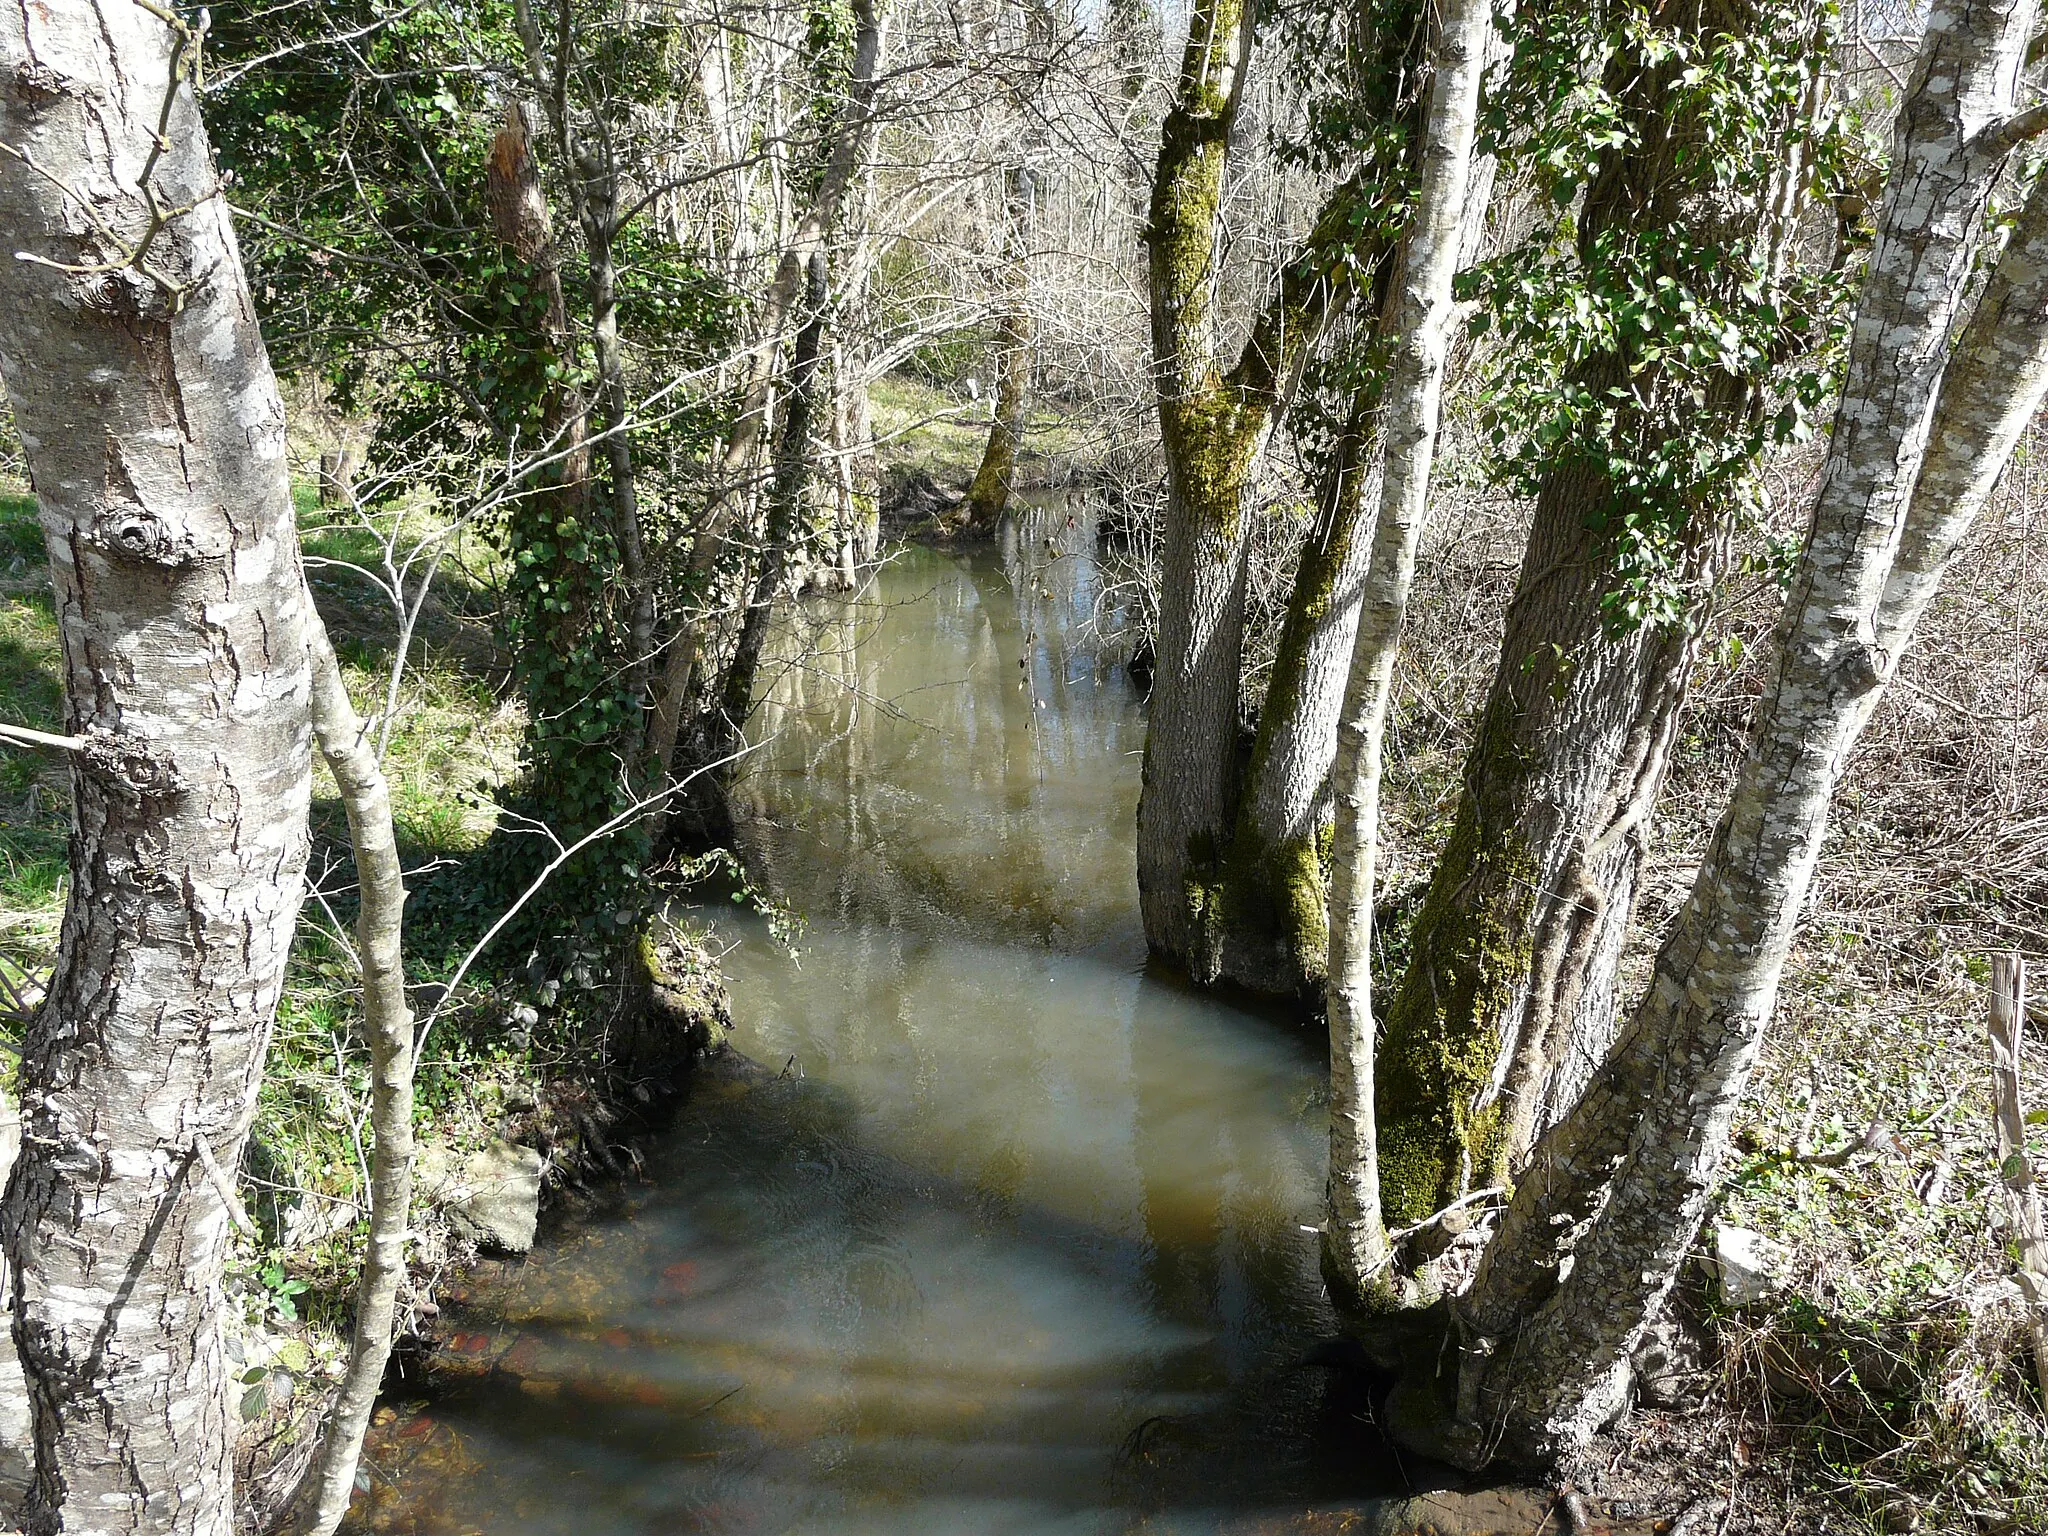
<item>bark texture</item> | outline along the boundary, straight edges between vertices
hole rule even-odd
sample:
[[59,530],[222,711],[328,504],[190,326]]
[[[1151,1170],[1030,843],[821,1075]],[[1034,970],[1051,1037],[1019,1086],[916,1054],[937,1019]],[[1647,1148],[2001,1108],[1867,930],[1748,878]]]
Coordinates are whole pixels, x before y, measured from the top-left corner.
[[1378,389],[1360,391],[1318,489],[1316,518],[1303,546],[1274,664],[1266,689],[1222,881],[1220,923],[1203,959],[1202,980],[1224,979],[1272,995],[1299,995],[1319,985],[1327,975],[1328,939],[1324,862],[1343,687],[1358,627],[1360,594],[1370,553],[1379,464]]
[[303,887],[310,770],[308,616],[285,459],[285,421],[191,86],[192,37],[131,0],[79,0],[0,13],[0,216],[11,258],[0,264],[0,358],[40,502],[59,617],[69,733],[88,743],[73,756],[72,882],[52,985],[26,1042],[22,1067],[24,1149],[8,1187],[0,1231],[15,1284],[13,1324],[33,1402],[37,1476],[23,1518],[31,1532],[230,1532],[232,1446],[238,1424],[219,1327],[220,1283],[231,1218],[204,1165],[235,1166],[246,1138]]
[[1389,696],[1433,468],[1462,228],[1473,180],[1479,98],[1492,21],[1491,0],[1445,0],[1435,49],[1416,207],[1404,236],[1394,353],[1386,391],[1385,465],[1337,746],[1327,1002],[1331,1051],[1331,1130],[1323,1266],[1336,1296],[1354,1305],[1375,1305],[1389,1292],[1391,1255],[1379,1198],[1380,1174],[1373,1114],[1375,1066],[1370,957],[1380,775]]
[[1270,415],[1234,391],[1216,360],[1217,219],[1231,135],[1250,58],[1253,30],[1247,0],[1197,0],[1172,107],[1163,123],[1147,231],[1154,356],[1168,484],[1162,536],[1160,613],[1137,837],[1138,881],[1148,944],[1184,964],[1194,954],[1204,899],[1200,876],[1212,871],[1228,840],[1234,806],[1246,573],[1241,506],[1270,429]]
[[358,879],[357,958],[364,985],[364,1026],[372,1050],[371,1125],[374,1137],[369,1233],[357,1295],[348,1365],[317,1454],[299,1491],[295,1528],[303,1536],[331,1536],[348,1512],[365,1435],[391,1352],[398,1292],[406,1274],[404,1251],[409,1224],[413,1164],[414,1026],[406,994],[401,949],[404,888],[386,781],[366,728],[348,696],[336,657],[317,612],[308,616],[312,663],[311,717],[320,750],[335,778],[347,817]]
[[[1735,1109],[1757,1056],[1820,848],[1834,784],[1944,571],[2048,389],[2048,187],[2037,185],[1975,313],[1950,351],[1989,197],[2009,154],[2019,71],[2036,13],[2032,0],[1944,0],[1934,6],[1896,132],[1894,159],[1852,336],[1842,397],[1804,551],[1778,632],[1778,658],[1732,798],[1640,1005],[1579,1106],[1543,1139],[1464,1304],[1453,1452],[1469,1463],[1497,1456],[1537,1464],[1583,1443],[1625,1403],[1628,1357],[1662,1305],[1709,1202]],[[1597,1218],[1573,1246],[1576,1217],[1598,1210]]]
[[[1164,121],[1148,219],[1148,280],[1167,497],[1162,526],[1159,625],[1136,843],[1141,907],[1149,947],[1207,980],[1218,975],[1224,862],[1237,824],[1241,751],[1239,693],[1244,640],[1249,511],[1266,445],[1294,393],[1303,365],[1371,262],[1324,264],[1319,254],[1353,242],[1358,177],[1333,192],[1227,373],[1218,358],[1216,304],[1218,217],[1230,141],[1252,44],[1253,16],[1241,0],[1202,0],[1195,7],[1173,104]],[[1395,60],[1409,40],[1404,36],[1385,39]]]
[[[1385,1013],[1379,1105],[1384,1193],[1390,1220],[1418,1221],[1473,1187],[1503,1184],[1539,1130],[1574,1099],[1614,1037],[1614,987],[1653,805],[1666,775],[1706,598],[1725,561],[1739,488],[1720,484],[1680,511],[1672,555],[1685,612],[1672,622],[1617,628],[1606,604],[1621,578],[1615,487],[1603,462],[1571,452],[1546,474],[1452,829],[1412,928],[1410,960]],[[1787,201],[1783,185],[1739,196],[1687,172],[1705,148],[1708,126],[1675,88],[1684,64],[1673,58],[1651,68],[1627,54],[1609,72],[1633,144],[1609,156],[1590,184],[1576,225],[1580,249],[1675,228],[1728,249],[1765,241]],[[1747,431],[1761,396],[1756,382],[1729,371],[1710,375],[1698,398],[1662,364],[1625,348],[1587,361],[1573,381],[1596,397],[1628,399],[1614,420],[1614,450],[1625,455],[1675,431]],[[1756,25],[1750,0],[1694,0],[1658,19],[1699,39],[1743,35]],[[1785,181],[1799,176],[1797,148],[1787,148]]]

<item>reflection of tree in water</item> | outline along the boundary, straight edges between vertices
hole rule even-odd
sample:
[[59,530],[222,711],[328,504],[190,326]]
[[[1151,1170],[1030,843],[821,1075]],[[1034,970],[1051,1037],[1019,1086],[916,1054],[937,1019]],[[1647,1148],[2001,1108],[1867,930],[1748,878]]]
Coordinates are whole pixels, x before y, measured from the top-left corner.
[[[1132,1017],[1135,1161],[1143,1190],[1147,1310],[1185,1326],[1204,1343],[1164,1361],[1149,1386],[1160,1395],[1208,1399],[1209,1406],[1137,1426],[1124,1446],[1121,1469],[1156,1505],[1183,1503],[1197,1487],[1219,1498],[1336,1497],[1385,1486],[1389,1469],[1360,1458],[1355,1423],[1334,1437],[1320,1432],[1332,1382],[1301,1362],[1333,1328],[1313,1250],[1297,1230],[1303,1213],[1276,1202],[1302,1152],[1263,1095],[1222,1092],[1184,1072],[1187,1001],[1176,984],[1156,974],[1137,990]],[[1236,1028],[1291,1030],[1279,1021],[1241,1018]]]
[[866,916],[943,931],[973,931],[1067,948],[1121,932],[1129,897],[1103,876],[1101,774],[1137,728],[1126,686],[1108,658],[1077,648],[1071,638],[1095,603],[1094,507],[1083,498],[1006,519],[997,552],[954,557],[910,550],[862,594],[807,599],[776,639],[771,686],[756,713],[753,736],[765,743],[737,796],[755,878],[810,915]]

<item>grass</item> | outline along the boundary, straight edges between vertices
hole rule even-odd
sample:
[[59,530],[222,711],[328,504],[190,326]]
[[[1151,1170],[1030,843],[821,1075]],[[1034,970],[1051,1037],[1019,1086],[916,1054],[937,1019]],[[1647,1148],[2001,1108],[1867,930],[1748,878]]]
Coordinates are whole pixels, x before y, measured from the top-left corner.
[[[66,766],[56,752],[0,743],[0,976],[15,985],[37,971],[55,944],[65,886],[69,788]],[[0,721],[51,732],[62,730],[58,632],[44,568],[42,538],[33,497],[0,495],[0,660]]]
[[[906,371],[878,378],[870,387],[870,410],[880,458],[892,478],[924,473],[942,486],[964,491],[979,467],[989,434],[991,398],[986,391],[975,401],[963,386],[942,386]],[[1068,416],[1037,401],[1027,421],[1019,458],[1020,483],[1058,477],[1089,448],[1090,437]]]
[[[2013,1258],[1993,1150],[1981,958],[1932,954],[1909,986],[1861,932],[1819,919],[1790,967],[1778,1030],[1737,1134],[1743,1154],[1727,1180],[1723,1217],[1785,1242],[1796,1256],[1792,1285],[1769,1305],[1720,1322],[1728,1404],[1757,1423],[1759,1444],[1775,1449],[1778,1475],[1824,1495],[1853,1531],[1915,1530],[1953,1532],[2048,1529],[2048,1443],[2013,1286]],[[1867,1145],[1839,1166],[1796,1156],[1803,1143],[1821,1156]],[[2029,1083],[2032,1107],[2048,1104],[2038,1070]]]
[[[299,1338],[297,1378],[331,1374],[342,1348],[339,1329],[357,1261],[366,1173],[364,1137],[370,1061],[359,1031],[360,986],[347,936],[354,877],[345,821],[330,774],[316,758],[310,888],[278,1013],[243,1184],[263,1236],[240,1240],[229,1274],[246,1329],[282,1331]],[[396,697],[385,761],[402,855],[415,875],[457,861],[486,843],[496,819],[490,798],[517,773],[522,717],[491,685],[489,636],[471,616],[485,600],[475,572],[488,553],[474,541],[443,564]],[[52,752],[0,745],[0,966],[14,984],[47,974],[66,893],[69,788],[66,765]],[[420,1130],[464,1145],[498,1135],[509,1106],[533,1101],[558,1060],[501,1025],[517,1008],[487,976],[438,1029],[421,1077]],[[0,495],[0,719],[46,731],[62,724],[59,644],[34,498]],[[367,718],[383,708],[390,677],[392,618],[387,602],[364,576],[318,561],[346,561],[378,569],[386,534],[407,548],[407,526],[336,523],[303,485],[295,488],[312,583],[354,697]]]

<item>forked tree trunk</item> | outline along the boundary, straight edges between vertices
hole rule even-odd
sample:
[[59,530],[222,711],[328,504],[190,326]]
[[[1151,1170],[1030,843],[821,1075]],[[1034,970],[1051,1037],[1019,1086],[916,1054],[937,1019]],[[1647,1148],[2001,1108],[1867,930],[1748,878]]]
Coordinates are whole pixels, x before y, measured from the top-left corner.
[[1433,468],[1460,242],[1473,176],[1479,99],[1492,21],[1491,0],[1445,0],[1435,49],[1416,205],[1403,241],[1393,363],[1387,385],[1385,465],[1337,749],[1327,1001],[1331,1050],[1330,1171],[1324,1241],[1324,1271],[1340,1301],[1372,1306],[1390,1289],[1388,1242],[1379,1200],[1379,1170],[1373,1122],[1374,1026],[1370,993],[1370,952],[1382,749],[1392,679]]
[[[1617,627],[1607,603],[1620,581],[1614,486],[1601,463],[1569,456],[1546,474],[1451,833],[1412,927],[1408,965],[1383,1014],[1379,1096],[1382,1186],[1389,1220],[1418,1221],[1473,1187],[1503,1184],[1541,1129],[1574,1099],[1614,1036],[1614,984],[1628,927],[1652,808],[1666,776],[1708,594],[1725,563],[1740,488],[1717,484],[1696,496],[1673,540],[1674,582],[1686,607],[1670,622]],[[1703,137],[1695,98],[1677,85],[1684,64],[1673,58],[1651,68],[1631,53],[1609,71],[1633,141],[1595,176],[1576,220],[1582,249],[1676,228],[1732,251],[1750,243],[1768,251],[1801,172],[1795,124],[1784,122],[1785,170],[1776,185],[1736,194],[1687,169]],[[1614,442],[1622,453],[1676,430],[1748,434],[1760,396],[1754,381],[1731,372],[1710,376],[1698,401],[1666,384],[1666,365],[1620,350],[1588,361],[1573,382],[1596,397],[1629,396],[1616,415]],[[1744,36],[1756,25],[1749,0],[1694,0],[1660,20],[1699,37]]]
[[1304,541],[1275,659],[1266,689],[1222,877],[1219,920],[1196,971],[1202,981],[1226,980],[1272,996],[1299,995],[1326,979],[1329,952],[1324,859],[1343,687],[1358,627],[1360,594],[1371,547],[1380,447],[1376,390],[1361,390],[1318,486],[1316,517]]
[[1943,0],[1935,6],[1898,125],[1892,170],[1853,330],[1843,392],[1807,540],[1778,634],[1778,658],[1734,792],[1641,1003],[1580,1104],[1543,1139],[1458,1314],[1462,1344],[1448,1450],[1462,1461],[1545,1462],[1582,1444],[1625,1404],[1630,1354],[1663,1303],[1712,1196],[1738,1101],[1754,1066],[1825,832],[1829,802],[1841,770],[1953,554],[2048,391],[2048,183],[2037,183],[1977,310],[1950,355],[1948,339],[1962,305],[1987,204],[2020,131],[2040,125],[2014,113],[2018,77],[2036,14],[2033,0]]
[[1226,374],[1217,359],[1218,213],[1233,126],[1252,45],[1253,16],[1241,0],[1203,0],[1196,5],[1172,107],[1162,125],[1148,224],[1148,284],[1168,500],[1162,518],[1158,640],[1137,831],[1138,884],[1148,946],[1199,976],[1213,975],[1224,864],[1238,816],[1240,674],[1244,643],[1249,518],[1265,448],[1322,333],[1351,295],[1357,270],[1350,262],[1327,268],[1319,255],[1353,239],[1356,177],[1334,191]]
[[14,1287],[13,1325],[32,1395],[37,1467],[24,1521],[30,1531],[230,1533],[235,1410],[220,1329],[221,1278],[231,1216],[207,1168],[236,1166],[249,1126],[302,891],[310,776],[307,611],[285,456],[285,421],[190,81],[195,38],[132,0],[75,0],[0,14],[0,218],[10,258],[0,263],[0,359],[39,498],[60,623],[68,728],[74,737],[71,885],[53,979],[23,1050],[24,1141],[0,1222]]
[[[1600,603],[1612,571],[1611,543],[1587,526],[1606,493],[1600,476],[1576,467],[1553,475],[1541,494],[1494,678],[1465,769],[1465,790],[1412,929],[1409,961],[1384,1010],[1380,1093],[1383,1187],[1390,1220],[1416,1222],[1472,1188],[1502,1183],[1525,1154],[1544,1104],[1571,1098],[1611,1039],[1612,989],[1633,902],[1650,808],[1663,781],[1697,639],[1693,622],[1614,633]],[[1698,593],[1718,568],[1732,508],[1701,510],[1705,543],[1688,555],[1687,585]]]

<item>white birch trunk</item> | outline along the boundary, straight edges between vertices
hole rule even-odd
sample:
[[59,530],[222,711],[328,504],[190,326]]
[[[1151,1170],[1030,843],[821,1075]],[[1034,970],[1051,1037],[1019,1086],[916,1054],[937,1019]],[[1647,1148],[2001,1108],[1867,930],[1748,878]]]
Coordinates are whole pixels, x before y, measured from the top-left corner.
[[38,1466],[24,1521],[33,1532],[230,1532],[233,1444],[238,1424],[218,1322],[230,1217],[206,1165],[235,1166],[249,1126],[302,891],[310,774],[307,615],[285,458],[285,420],[189,80],[192,38],[133,0],[70,0],[0,13],[0,231],[0,358],[39,497],[61,629],[68,730],[89,743],[73,756],[72,884],[52,986],[26,1044],[23,1066],[24,1143],[0,1221],[15,1286],[13,1324],[32,1398]]
[[1490,0],[1445,0],[1435,58],[1417,205],[1404,239],[1397,345],[1389,380],[1381,493],[1338,740],[1327,1000],[1331,1055],[1331,1127],[1324,1270],[1342,1299],[1369,1304],[1386,1295],[1391,1255],[1380,1206],[1373,1112],[1373,1023],[1370,958],[1382,748],[1391,687],[1432,473],[1464,217],[1473,183],[1478,106],[1492,20]]

